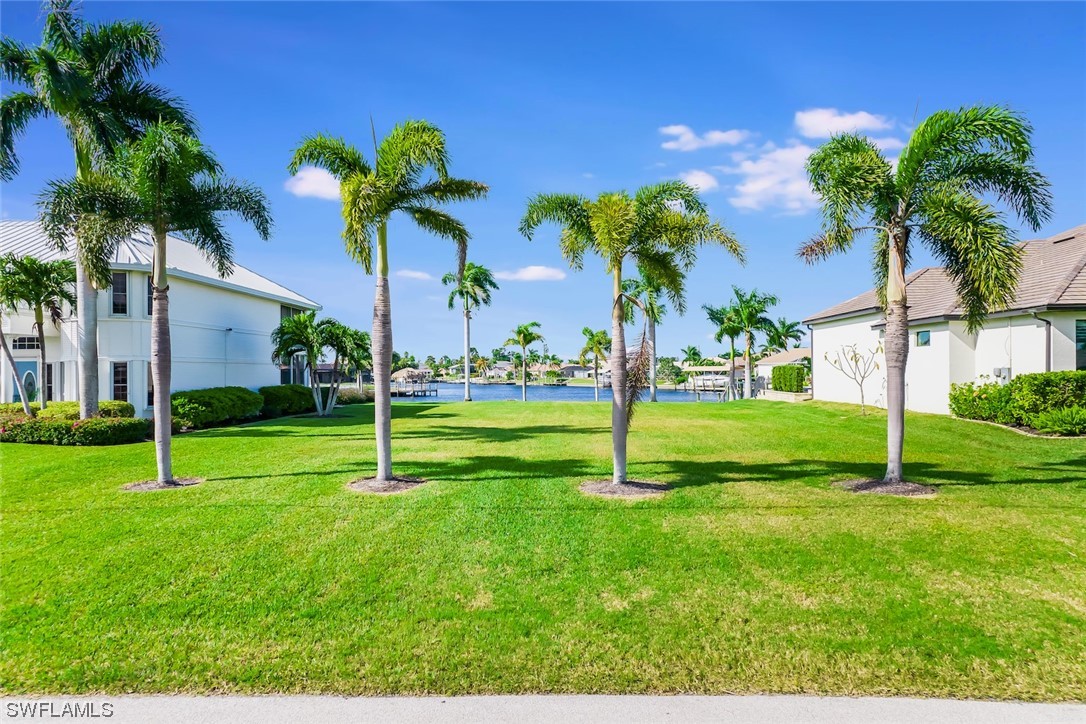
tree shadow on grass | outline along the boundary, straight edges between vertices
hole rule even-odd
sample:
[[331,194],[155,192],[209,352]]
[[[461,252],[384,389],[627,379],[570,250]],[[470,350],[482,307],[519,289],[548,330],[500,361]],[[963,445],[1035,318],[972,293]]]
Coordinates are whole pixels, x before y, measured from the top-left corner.
[[449,441],[475,441],[493,443],[515,442],[547,435],[588,435],[610,433],[610,428],[602,426],[591,427],[566,425],[544,425],[522,426],[514,428],[472,425],[468,426],[435,425],[424,428],[399,431],[394,431],[394,438],[438,438]]
[[[190,435],[208,438],[258,437],[263,438],[294,437],[305,437],[373,439],[374,409],[372,405],[351,405],[349,411],[339,407],[330,417],[319,417],[313,414],[277,418],[240,425],[196,431]],[[410,405],[392,405],[392,420],[410,419],[424,414],[429,419],[454,417],[451,413],[438,411],[441,405],[414,403]],[[327,431],[341,428],[363,428],[358,433],[336,433]],[[399,437],[405,433],[393,430],[393,438]]]

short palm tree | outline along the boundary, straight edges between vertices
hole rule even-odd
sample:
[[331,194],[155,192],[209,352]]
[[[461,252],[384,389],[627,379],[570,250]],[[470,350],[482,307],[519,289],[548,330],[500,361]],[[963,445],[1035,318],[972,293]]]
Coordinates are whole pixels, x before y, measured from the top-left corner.
[[149,229],[153,244],[152,259],[151,370],[158,483],[172,485],[171,430],[172,348],[169,318],[167,236],[177,232],[198,248],[215,267],[220,277],[227,277],[233,270],[233,246],[224,226],[223,213],[233,213],[254,226],[263,240],[270,236],[271,219],[265,194],[255,186],[223,177],[221,168],[211,151],[179,124],[166,122],[150,124],[138,139],[119,146],[98,175],[51,183],[39,202],[44,231],[61,248],[90,214],[100,221],[84,232],[84,266],[93,279],[108,277],[116,246],[141,228]]
[[[629,259],[654,280],[677,309],[684,309],[684,274],[695,263],[697,248],[703,244],[717,244],[740,260],[744,253],[737,240],[718,223],[710,219],[705,206],[694,188],[681,181],[671,181],[643,187],[632,196],[625,192],[602,194],[594,200],[571,194],[541,194],[530,200],[520,226],[521,233],[530,239],[540,224],[549,222],[561,225],[560,248],[571,268],[581,269],[585,252],[593,252],[602,257],[607,273],[612,277],[612,350],[611,354],[613,483],[622,485],[627,479],[626,442],[633,406],[639,400],[643,381],[647,384],[648,355],[644,338],[637,357],[632,378],[628,377],[624,321],[623,263]],[[638,384],[627,390],[628,379]]]
[[[318,366],[328,344],[330,330],[334,335],[338,330],[328,329],[338,323],[331,319],[317,320],[315,311],[307,311],[283,318],[271,334],[272,352],[272,361],[282,365],[289,365],[296,355],[303,355],[305,370],[318,416],[325,416],[330,412],[331,406],[325,404],[325,398],[321,391],[318,373]],[[328,402],[332,401],[329,395]]]
[[885,310],[885,359],[887,371],[887,483],[902,480],[906,362],[909,348],[905,270],[917,239],[942,262],[955,285],[968,332],[977,331],[990,311],[1005,307],[1013,300],[1021,267],[1021,251],[1000,213],[984,199],[989,195],[1000,199],[1027,225],[1036,231],[1052,214],[1049,181],[1035,168],[1030,125],[1022,115],[999,106],[980,106],[933,113],[916,127],[894,166],[873,141],[859,134],[836,135],[808,158],[807,169],[812,189],[821,201],[823,217],[822,232],[800,249],[800,256],[810,263],[851,249],[858,234],[873,230],[875,282]]
[[682,363],[689,365],[697,365],[703,358],[702,353],[698,347],[691,345],[681,349],[680,351],[683,356]]
[[626,323],[633,322],[635,306],[641,309],[647,325],[648,347],[650,356],[649,367],[650,402],[657,402],[656,326],[667,311],[663,299],[664,289],[646,270],[639,270],[639,277],[623,281],[623,290],[627,298],[634,301],[626,305]]
[[736,352],[735,341],[744,331],[738,315],[734,306],[730,305],[715,307],[708,305],[703,305],[703,309],[706,313],[710,322],[717,326],[714,338],[719,344],[726,338],[730,343],[730,358],[731,363],[729,373],[728,397],[733,400],[736,396],[735,369]]
[[368,363],[370,352],[370,339],[367,333],[347,326],[332,319],[325,319],[318,323],[323,347],[332,350],[333,359],[327,395],[323,395],[324,401],[323,407],[318,406],[318,416],[329,416],[337,403],[342,379],[350,369],[359,370]]
[[[737,286],[733,286],[734,299],[731,308],[734,320],[740,329],[745,341],[744,378],[743,397],[748,398],[753,397],[752,381],[753,353],[755,334],[767,330],[772,321],[767,315],[768,308],[779,303],[778,298],[773,295],[760,293],[755,289],[748,293]],[[734,367],[734,355],[732,362]]]
[[465,264],[461,275],[451,272],[444,275],[441,284],[454,286],[448,298],[449,309],[454,309],[458,297],[462,303],[464,322],[464,401],[471,401],[470,387],[472,358],[470,342],[470,322],[472,310],[491,303],[491,290],[497,290],[498,286],[491,271],[483,266],[469,262]]
[[[375,434],[377,446],[377,481],[392,480],[391,427],[391,380],[393,347],[388,269],[388,223],[393,214],[404,213],[422,229],[456,243],[460,272],[465,268],[469,233],[462,223],[439,207],[443,203],[482,198],[489,188],[480,182],[449,177],[449,160],[444,132],[426,121],[407,121],[396,126],[376,147],[372,165],[357,148],[342,139],[319,134],[305,138],[295,151],[289,166],[290,173],[297,173],[303,166],[314,165],[327,171],[339,181],[344,225],[343,238],[347,252],[368,273],[377,273],[371,343],[375,396]],[[424,178],[427,170],[433,171],[434,178]]]
[[485,378],[490,368],[490,360],[484,356],[477,356],[473,363],[477,372],[484,378]]
[[[122,21],[99,25],[86,23],[74,13],[72,0],[49,0],[41,46],[28,46],[6,36],[0,42],[0,71],[7,82],[25,87],[26,91],[14,91],[0,99],[0,180],[9,180],[19,171],[14,142],[34,117],[53,116],[61,123],[74,149],[77,179],[88,180],[97,164],[122,142],[135,138],[150,123],[170,120],[191,129],[192,121],[184,107],[164,90],[145,81],[143,75],[162,61],[162,47],[158,28],[148,23]],[[98,412],[97,289],[109,284],[108,280],[93,280],[82,267],[89,250],[84,248],[81,228],[75,232],[76,256],[80,416],[86,418]]]
[[599,381],[600,359],[610,353],[611,347],[611,338],[605,330],[593,330],[589,327],[583,327],[582,332],[586,342],[580,353],[579,363],[583,365],[587,364],[587,359],[590,354],[593,358],[595,402],[599,402]]
[[540,323],[533,321],[516,327],[512,336],[503,343],[506,346],[515,346],[520,347],[522,351],[519,356],[522,374],[522,402],[527,400],[527,368],[529,361],[528,346],[543,341],[544,337],[538,331],[541,327]]
[[10,254],[3,262],[2,273],[7,277],[4,286],[9,292],[9,302],[23,305],[32,313],[39,346],[39,378],[42,382],[43,393],[40,397],[40,408],[47,409],[47,400],[43,390],[47,372],[47,348],[44,331],[47,315],[51,324],[58,327],[64,316],[64,306],[71,308],[77,304],[74,292],[75,278],[75,265],[66,260],[43,261],[31,256],[20,257]]
[[800,322],[788,321],[786,317],[780,317],[775,322],[771,320],[764,331],[766,336],[766,342],[764,348],[766,354],[788,350],[792,343],[799,343],[804,337]]

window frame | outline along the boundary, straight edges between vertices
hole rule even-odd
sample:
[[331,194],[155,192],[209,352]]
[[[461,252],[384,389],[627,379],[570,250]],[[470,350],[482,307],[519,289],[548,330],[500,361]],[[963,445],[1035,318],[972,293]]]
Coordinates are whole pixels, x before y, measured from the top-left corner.
[[1075,362],[1075,369],[1079,371],[1086,370],[1086,319],[1075,319],[1075,349],[1076,353]]
[[153,314],[153,283],[151,275],[147,275],[146,279],[147,281],[147,299],[146,314],[148,318],[151,318]]
[[[128,402],[130,390],[129,362],[115,362],[111,362],[111,399],[121,401]],[[123,381],[118,383],[118,372],[123,370]],[[123,387],[124,392],[122,397],[118,397],[118,391],[119,387]]]
[[11,340],[11,344],[10,348],[14,351],[35,351],[40,350],[40,342],[37,336],[27,336],[14,337]]
[[[115,271],[111,273],[110,316],[119,317],[127,317],[130,315],[129,292],[130,285],[128,272],[122,271]],[[118,294],[117,287],[117,277],[124,278],[124,290]],[[118,296],[123,297],[124,307],[124,312],[117,311],[118,307]]]
[[[931,347],[931,330],[918,330],[915,334],[915,347]],[[923,341],[921,341],[921,335],[924,335]]]

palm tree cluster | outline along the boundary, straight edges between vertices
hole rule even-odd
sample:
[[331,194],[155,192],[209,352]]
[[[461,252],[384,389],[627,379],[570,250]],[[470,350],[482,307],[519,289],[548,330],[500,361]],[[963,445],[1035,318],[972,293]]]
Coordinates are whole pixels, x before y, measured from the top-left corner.
[[[272,361],[282,365],[290,365],[296,356],[301,356],[314,400],[317,415],[322,417],[330,415],[336,404],[342,379],[349,370],[359,371],[368,366],[370,354],[370,338],[367,333],[351,328],[331,318],[316,320],[316,312],[310,311],[284,318],[272,333]],[[326,395],[322,390],[318,372],[319,363],[325,356],[326,349],[332,351],[332,360],[329,388]]]

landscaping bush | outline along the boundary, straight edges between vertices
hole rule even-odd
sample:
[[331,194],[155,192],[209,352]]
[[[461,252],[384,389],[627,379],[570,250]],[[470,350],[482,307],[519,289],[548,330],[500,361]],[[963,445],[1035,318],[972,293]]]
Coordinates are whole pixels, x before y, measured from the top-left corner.
[[[34,410],[40,419],[61,420],[79,420],[79,403],[75,401],[58,401],[56,402],[49,402],[47,408],[42,412],[39,403],[31,403],[30,408]],[[98,417],[116,417],[131,418],[135,416],[135,410],[133,405],[124,401],[106,400],[99,403]],[[23,408],[21,403],[2,403],[0,407],[0,414],[8,413],[23,414]]]
[[1086,406],[1076,406],[1060,408],[1040,413],[1033,416],[1031,426],[1037,430],[1044,433],[1065,436],[1086,435]]
[[372,399],[371,396],[360,391],[356,388],[341,388],[338,395],[337,400],[337,405],[343,405],[362,404]]
[[149,436],[149,420],[129,417],[97,417],[84,420],[37,419],[19,415],[6,414],[0,417],[0,442],[11,442],[39,444],[87,446],[118,445],[143,441]]
[[308,386],[295,384],[287,384],[262,387],[258,391],[264,400],[261,415],[265,417],[275,417],[305,413],[315,411],[315,405],[312,392]]
[[772,368],[771,379],[772,389],[776,391],[799,393],[804,391],[806,379],[806,371],[802,366],[796,365],[779,365]]
[[264,398],[259,394],[242,387],[231,386],[178,392],[171,394],[172,413],[176,423],[184,428],[197,429],[255,418],[259,416],[264,405]]
[[1036,415],[1055,410],[1071,407],[1086,406],[1086,371],[1063,371],[1020,375],[1014,378],[1007,384],[1011,394],[1010,411],[1018,424],[1029,424]]
[[1010,410],[1011,390],[1009,386],[995,381],[974,383],[952,384],[949,401],[950,411],[956,416],[971,419],[1010,424],[1016,424],[1015,418]]

